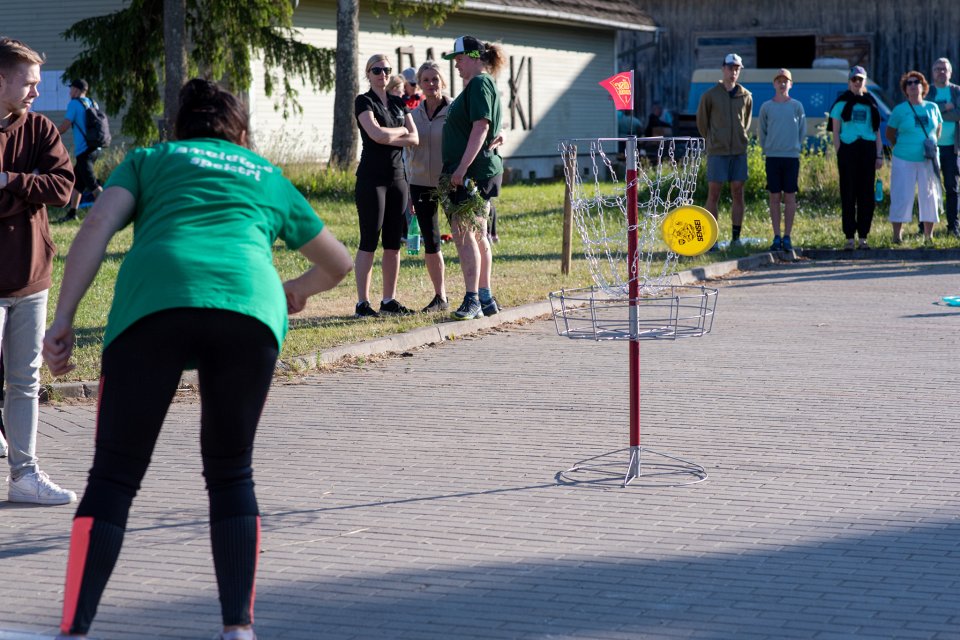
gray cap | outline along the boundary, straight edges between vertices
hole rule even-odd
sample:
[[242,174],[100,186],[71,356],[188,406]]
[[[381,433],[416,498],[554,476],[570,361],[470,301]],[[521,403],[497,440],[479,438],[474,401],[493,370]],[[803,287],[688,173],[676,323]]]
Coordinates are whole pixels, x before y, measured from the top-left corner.
[[408,67],[401,72],[401,74],[404,78],[407,83],[413,84],[417,84],[417,75],[416,70],[412,67]]

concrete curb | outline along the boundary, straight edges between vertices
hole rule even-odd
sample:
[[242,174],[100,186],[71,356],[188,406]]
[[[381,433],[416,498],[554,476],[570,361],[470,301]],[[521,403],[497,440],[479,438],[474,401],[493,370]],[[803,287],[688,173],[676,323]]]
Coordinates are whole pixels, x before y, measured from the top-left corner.
[[[278,363],[278,372],[306,372],[326,364],[332,364],[346,358],[372,356],[397,353],[470,335],[497,326],[552,315],[550,301],[542,301],[502,310],[497,315],[476,320],[460,322],[451,321],[367,341],[327,349],[320,352],[289,358]],[[733,260],[714,263],[682,271],[677,274],[680,284],[687,285],[724,276],[734,271],[747,271],[776,263],[778,259],[790,261],[800,256],[812,259],[828,260],[832,259],[859,260],[873,259],[908,260],[960,259],[960,250],[912,249],[885,249],[864,251],[818,250],[802,250],[795,252],[764,252]],[[83,382],[54,383],[45,387],[40,401],[47,401],[50,394],[65,398],[93,398],[98,394],[99,382]],[[196,371],[184,373],[180,386],[189,387],[197,385]]]
[[[373,356],[398,353],[478,333],[483,330],[501,325],[552,315],[552,308],[549,300],[501,310],[497,315],[464,322],[451,321],[367,341],[330,348],[320,352],[287,358],[278,363],[277,372],[304,372],[314,370],[325,364],[333,364],[345,358]],[[774,263],[777,259],[770,253],[761,253],[752,256],[698,267],[678,273],[680,284],[688,284],[722,276],[735,270],[748,270]],[[96,397],[99,387],[98,381],[57,383],[47,385],[41,394],[41,401],[46,403],[51,395],[64,398],[82,399]],[[185,372],[181,380],[181,387],[192,387],[198,383],[196,371]]]

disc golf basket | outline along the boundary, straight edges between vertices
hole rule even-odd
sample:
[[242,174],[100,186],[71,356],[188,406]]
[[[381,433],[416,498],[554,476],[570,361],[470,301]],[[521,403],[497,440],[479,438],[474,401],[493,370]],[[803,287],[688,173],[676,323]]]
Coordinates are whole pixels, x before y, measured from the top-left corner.
[[[574,218],[594,283],[591,287],[554,292],[549,295],[558,335],[574,339],[629,340],[629,380],[630,392],[629,457],[625,475],[620,462],[609,462],[608,456],[622,453],[628,449],[583,460],[558,475],[570,482],[608,482],[622,478],[624,488],[634,479],[658,484],[683,485],[704,481],[708,474],[699,464],[640,446],[640,386],[639,349],[641,341],[701,337],[711,332],[718,291],[709,287],[677,284],[677,256],[662,239],[661,226],[668,213],[692,202],[704,141],[699,138],[625,138],[569,139],[559,143]],[[626,143],[624,179],[618,179],[615,151],[617,142]],[[641,454],[654,460],[641,463]]]

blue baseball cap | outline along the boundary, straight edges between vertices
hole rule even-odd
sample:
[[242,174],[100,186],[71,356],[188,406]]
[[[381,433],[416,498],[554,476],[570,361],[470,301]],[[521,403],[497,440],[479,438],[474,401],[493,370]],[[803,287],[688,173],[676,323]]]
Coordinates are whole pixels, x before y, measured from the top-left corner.
[[866,78],[867,74],[865,70],[862,66],[857,65],[851,68],[849,74],[848,79],[852,79],[856,77],[861,77]]

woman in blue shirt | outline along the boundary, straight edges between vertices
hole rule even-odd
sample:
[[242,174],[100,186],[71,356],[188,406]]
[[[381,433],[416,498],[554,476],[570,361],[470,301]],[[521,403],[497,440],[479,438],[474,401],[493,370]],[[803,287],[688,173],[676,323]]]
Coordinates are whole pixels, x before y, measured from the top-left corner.
[[875,172],[881,168],[883,159],[881,139],[879,135],[880,115],[876,102],[866,89],[866,72],[862,66],[855,66],[849,71],[848,90],[841,95],[830,109],[834,147],[837,155],[842,212],[842,226],[846,241],[843,249],[850,250],[857,248],[855,235],[859,235],[859,249],[869,249],[867,238],[871,227],[875,207],[874,192]]
[[931,243],[933,226],[937,222],[941,195],[939,181],[939,169],[924,153],[925,140],[931,140],[934,149],[942,127],[942,117],[936,103],[923,100],[929,89],[929,84],[923,74],[917,71],[910,71],[902,76],[900,86],[908,100],[894,107],[887,125],[887,136],[893,146],[893,154],[890,190],[891,197],[890,220],[892,224],[894,244],[902,244],[902,224],[911,221],[915,191],[919,197],[919,216],[923,226],[924,244]]

